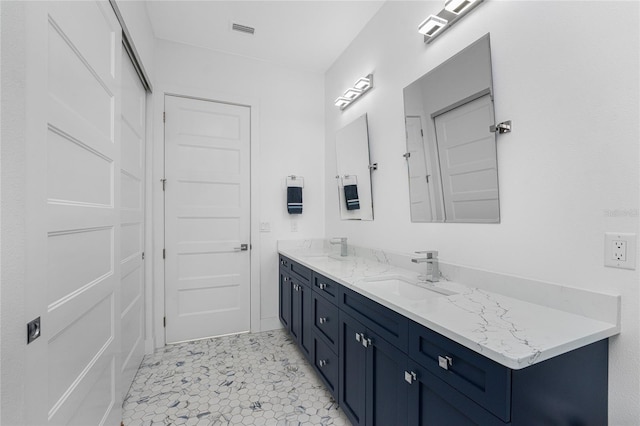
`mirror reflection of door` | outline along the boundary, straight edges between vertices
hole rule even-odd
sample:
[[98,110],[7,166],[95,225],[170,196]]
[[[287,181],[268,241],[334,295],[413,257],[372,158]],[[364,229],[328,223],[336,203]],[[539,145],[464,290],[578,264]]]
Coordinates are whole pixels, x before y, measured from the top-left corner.
[[498,192],[496,144],[495,134],[489,132],[489,127],[494,123],[490,36],[487,34],[407,86],[403,91],[408,157],[411,222],[441,222],[500,223]]
[[488,129],[494,122],[493,104],[489,94],[488,94],[435,117],[436,136],[442,181],[446,222],[496,222],[499,218],[497,163],[495,136]]
[[428,165],[427,156],[425,152],[423,140],[423,128],[420,116],[406,116],[407,145],[407,161],[409,177],[410,191],[410,211],[412,221],[419,220],[434,221],[438,220],[436,216],[435,205],[433,194],[434,176]]

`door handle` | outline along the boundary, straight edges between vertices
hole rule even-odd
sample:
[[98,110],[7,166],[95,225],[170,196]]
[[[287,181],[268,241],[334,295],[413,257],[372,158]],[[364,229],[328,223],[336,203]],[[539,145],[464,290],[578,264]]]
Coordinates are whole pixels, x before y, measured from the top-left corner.
[[248,244],[241,244],[240,247],[234,247],[234,250],[239,251],[247,251],[248,249]]

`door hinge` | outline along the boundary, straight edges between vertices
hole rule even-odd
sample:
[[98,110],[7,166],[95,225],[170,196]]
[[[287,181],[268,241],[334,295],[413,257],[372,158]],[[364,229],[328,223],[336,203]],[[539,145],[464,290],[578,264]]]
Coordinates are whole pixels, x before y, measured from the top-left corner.
[[163,327],[166,327],[166,317],[167,316],[163,317]]
[[145,258],[145,254],[143,251],[141,256],[142,258],[143,261]]
[[164,179],[161,179],[162,185],[162,190],[165,191],[166,189],[166,180],[167,182],[166,178],[162,178]]
[[166,249],[163,248],[162,254],[162,258],[165,259],[166,259]]
[[166,122],[166,112],[163,112],[163,122],[167,123]]

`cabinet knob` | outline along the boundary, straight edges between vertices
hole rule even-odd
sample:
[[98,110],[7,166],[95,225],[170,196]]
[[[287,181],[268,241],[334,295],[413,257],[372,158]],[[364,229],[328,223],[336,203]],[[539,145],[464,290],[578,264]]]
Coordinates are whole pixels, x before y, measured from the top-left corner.
[[367,348],[372,345],[372,340],[370,338],[366,338],[363,334],[362,339],[362,345],[366,348]]
[[319,360],[318,363],[319,367],[324,367],[327,363],[327,361],[325,360]]
[[319,287],[321,290],[325,290],[327,286],[327,284],[323,283],[321,283],[320,282]]
[[357,342],[361,342],[363,337],[364,336],[360,333],[356,333],[355,335],[355,339]]
[[286,282],[290,279],[288,277],[284,277],[284,282]]
[[322,324],[326,323],[327,321],[328,323],[328,318],[326,317],[320,317],[319,319],[319,323]]
[[438,356],[438,360],[439,364],[440,367],[446,370],[448,370],[451,365],[452,367],[452,358],[449,356]]
[[417,380],[417,376],[415,372],[411,371],[412,372],[405,371],[405,381],[410,384],[414,383],[412,382],[416,380]]

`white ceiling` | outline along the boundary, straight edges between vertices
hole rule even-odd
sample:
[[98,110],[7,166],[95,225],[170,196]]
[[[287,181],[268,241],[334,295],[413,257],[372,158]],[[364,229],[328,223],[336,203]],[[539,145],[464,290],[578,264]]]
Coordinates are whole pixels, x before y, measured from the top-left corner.
[[[327,0],[249,1],[240,0],[230,1],[169,1],[147,0],[146,4],[150,20],[156,37],[214,50],[268,61],[280,64],[322,73],[327,70],[384,3],[384,0],[373,1],[365,0],[353,1],[347,0],[331,1]],[[230,30],[232,22],[256,28],[253,36]]]

